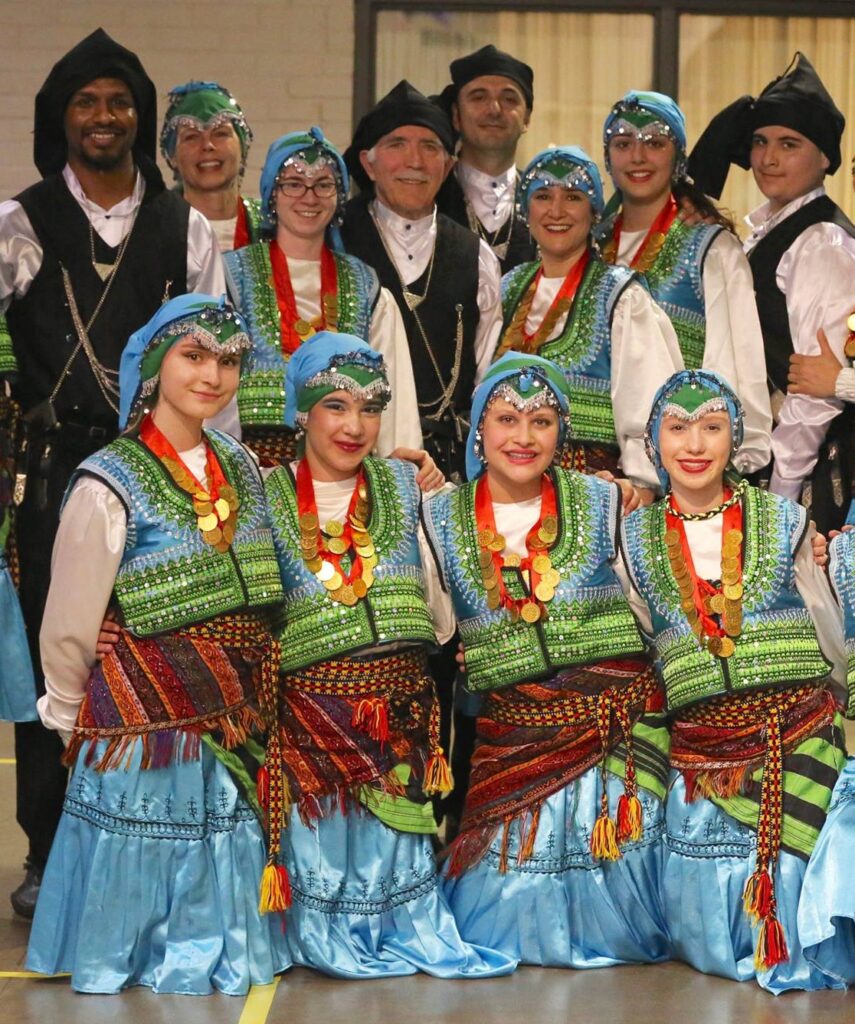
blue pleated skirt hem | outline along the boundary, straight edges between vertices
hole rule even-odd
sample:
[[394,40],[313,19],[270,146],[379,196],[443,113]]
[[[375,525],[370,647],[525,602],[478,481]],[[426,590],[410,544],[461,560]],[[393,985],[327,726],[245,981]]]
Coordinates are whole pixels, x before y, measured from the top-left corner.
[[516,959],[490,948],[467,943],[462,939],[438,882],[433,852],[428,836],[394,831],[365,810],[351,810],[346,815],[335,809],[310,828],[293,812],[288,828],[283,833],[283,853],[291,877],[293,904],[287,915],[286,937],[293,962],[339,978],[356,979],[404,976],[421,972],[440,978],[486,978],[509,974],[516,966]]
[[205,995],[214,991],[245,996],[251,985],[271,983],[273,976],[291,966],[280,915],[260,916],[257,907],[260,880],[266,857],[262,830],[225,769],[203,745],[199,759],[141,772],[138,748],[128,769],[98,773],[84,765],[82,751],[71,780],[60,824],[47,865],[33,923],[26,963],[27,969],[45,974],[70,973],[72,988],[85,993],[115,993],[134,985],[146,986],[159,993]]
[[[516,861],[521,839],[516,827],[511,827],[507,872],[499,872],[501,833],[481,861],[456,878],[444,878],[444,889],[462,935],[468,941],[496,948],[525,964],[579,968],[595,968],[627,963],[648,963],[669,959],[670,951],[660,894],[663,857],[664,810],[660,800],[641,790],[645,833],[639,842],[624,845],[622,858],[613,862],[596,861],[590,854],[590,836],[600,809],[601,775],[595,767],[543,802],[533,855],[520,866]],[[622,780],[609,776],[607,787],[612,812],[623,789]]]
[[[782,850],[775,877],[778,918],[784,930],[790,959],[765,972],[756,970],[754,960],[758,931],[743,910],[742,896],[745,884],[756,865],[756,834],[703,798],[686,804],[683,776],[673,771],[668,799],[664,887],[665,912],[675,956],[701,971],[739,981],[755,979],[762,988],[776,995],[791,990],[839,989],[845,987],[844,977],[855,974],[852,925],[855,908],[850,866],[846,874],[835,876],[835,862],[842,863],[855,847],[855,787],[850,791],[846,809],[840,805],[829,816],[809,863]],[[840,931],[829,924],[840,913],[850,919]],[[849,786],[855,785],[855,772],[849,767]],[[835,936],[843,948],[836,948]]]
[[30,722],[38,719],[34,678],[26,633],[17,593],[11,579],[4,556],[0,555],[0,720],[15,722]]

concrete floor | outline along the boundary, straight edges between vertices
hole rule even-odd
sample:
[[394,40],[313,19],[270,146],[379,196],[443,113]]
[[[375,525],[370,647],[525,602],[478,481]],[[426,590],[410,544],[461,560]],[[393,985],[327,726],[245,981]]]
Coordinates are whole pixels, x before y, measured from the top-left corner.
[[[14,916],[6,895],[19,883],[25,850],[23,837],[14,820],[14,771],[11,726],[0,725],[0,1024],[204,1024],[399,1024],[508,1024],[643,1024],[854,1024],[855,992],[792,993],[775,998],[752,984],[739,984],[702,975],[679,963],[583,972],[526,967],[507,978],[472,982],[442,981],[426,977],[356,982],[329,979],[299,968],[284,975],[276,986],[254,990],[247,1000],[216,995],[204,998],[156,996],[141,988],[115,996],[81,996],[70,991],[68,980],[9,977],[9,973],[22,971],[29,925]],[[849,722],[850,749],[855,750],[855,730]]]

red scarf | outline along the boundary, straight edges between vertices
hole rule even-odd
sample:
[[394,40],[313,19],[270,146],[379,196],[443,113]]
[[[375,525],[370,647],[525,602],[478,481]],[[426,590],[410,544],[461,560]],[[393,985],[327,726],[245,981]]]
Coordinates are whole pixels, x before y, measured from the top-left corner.
[[[275,240],[269,244],[270,261],[273,273],[273,283],[280,315],[280,344],[284,354],[292,354],[306,339],[297,332],[295,325],[300,318],[288,267],[287,258]],[[336,298],[337,294],[337,269],[333,253],[324,244],[321,255],[321,311],[318,329],[326,328],[325,306],[324,297]]]

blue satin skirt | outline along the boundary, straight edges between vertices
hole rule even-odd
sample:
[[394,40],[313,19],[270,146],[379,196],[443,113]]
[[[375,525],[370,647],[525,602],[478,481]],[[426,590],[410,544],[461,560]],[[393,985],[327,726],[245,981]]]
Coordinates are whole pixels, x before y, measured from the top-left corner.
[[[753,964],[758,931],[744,912],[742,902],[743,887],[756,865],[756,833],[701,797],[690,804],[686,802],[683,775],[673,771],[668,798],[664,890],[665,909],[675,957],[704,972],[742,981],[756,979],[760,986],[776,995],[786,991],[845,987],[841,979],[855,980],[852,922],[855,912],[855,885],[850,864],[855,846],[855,772],[851,761],[836,786],[833,806],[809,863],[784,851],[780,852],[775,880],[778,919],[783,926],[790,960],[760,973]],[[834,923],[832,919],[841,914],[849,920]]]
[[[498,871],[502,839],[501,832],[484,858],[457,878],[444,878],[444,889],[462,935],[468,941],[492,947],[527,964],[581,968],[603,967],[623,963],[644,963],[668,959],[670,952],[660,895],[663,855],[664,809],[659,799],[639,789],[643,810],[644,833],[641,841],[624,845],[622,859],[612,862],[597,861],[590,855],[590,836],[600,811],[601,773],[594,767],[546,800],[541,809],[533,856],[520,865],[515,862],[521,841],[517,827],[512,825],[506,873]],[[607,785],[612,814],[624,789],[623,781],[610,775]]]
[[849,758],[836,784],[826,821],[805,872],[798,914],[799,935],[806,959],[827,977],[846,985],[855,985],[855,871],[852,864],[855,851],[855,758]]
[[16,722],[36,721],[38,717],[36,706],[36,693],[32,666],[25,629],[17,592],[10,576],[5,555],[0,555],[0,720]]
[[[140,745],[136,746],[129,768],[98,773],[83,764],[87,749],[81,751],[67,792],[64,809],[45,872],[33,924],[26,964],[28,970],[49,974],[70,971],[72,988],[86,993],[115,993],[131,985],[145,985],[160,993],[204,995],[214,991],[244,996],[252,984],[265,984],[291,964],[282,930],[282,915],[261,916],[258,911],[259,884],[266,857],[261,827],[225,769],[204,744],[198,759],[158,769],[139,770]],[[106,741],[99,741],[97,751],[103,751]]]
[[356,808],[343,815],[337,808],[310,827],[302,823],[295,809],[282,837],[282,852],[291,877],[293,903],[287,914],[286,938],[294,963],[316,969],[328,975],[352,979],[404,976],[422,972],[441,978],[484,978],[509,974],[517,965],[514,957],[463,942],[438,882],[435,860],[428,836],[397,832],[366,811]]

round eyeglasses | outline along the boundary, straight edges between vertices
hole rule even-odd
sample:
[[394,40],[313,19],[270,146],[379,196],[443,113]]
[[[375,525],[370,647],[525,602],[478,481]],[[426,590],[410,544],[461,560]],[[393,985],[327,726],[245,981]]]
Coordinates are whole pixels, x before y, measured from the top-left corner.
[[277,187],[281,194],[289,198],[296,199],[303,197],[310,189],[318,199],[328,199],[336,195],[338,190],[336,181],[332,178],[323,178],[311,184],[292,178],[277,182]]

